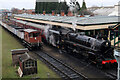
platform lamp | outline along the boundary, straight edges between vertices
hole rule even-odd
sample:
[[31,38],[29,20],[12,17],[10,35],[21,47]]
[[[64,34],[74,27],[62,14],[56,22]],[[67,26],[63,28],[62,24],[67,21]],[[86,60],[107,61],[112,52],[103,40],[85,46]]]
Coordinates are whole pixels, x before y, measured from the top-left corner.
[[114,50],[114,54],[116,61],[117,59],[118,67],[117,76],[117,80],[120,80],[120,48],[118,48]]

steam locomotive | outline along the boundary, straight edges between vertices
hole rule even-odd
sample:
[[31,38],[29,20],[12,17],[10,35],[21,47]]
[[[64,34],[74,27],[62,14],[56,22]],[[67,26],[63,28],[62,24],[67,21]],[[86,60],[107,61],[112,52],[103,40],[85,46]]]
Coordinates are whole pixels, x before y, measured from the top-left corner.
[[[96,64],[97,67],[101,69],[104,67],[107,67],[111,65],[112,64],[116,64],[116,61],[113,55],[113,49],[115,48],[111,47],[111,43],[109,41],[105,40],[101,40],[94,38],[78,33],[76,33],[70,30],[66,29],[60,30],[59,28],[57,31],[53,29],[51,30],[49,30],[49,31],[54,38],[51,39],[56,39],[52,41],[54,41],[54,45],[60,49],[60,53],[61,52],[73,53],[74,56],[74,52],[76,55],[76,53],[87,58],[87,60],[88,60]],[[56,42],[56,46],[55,44]]]

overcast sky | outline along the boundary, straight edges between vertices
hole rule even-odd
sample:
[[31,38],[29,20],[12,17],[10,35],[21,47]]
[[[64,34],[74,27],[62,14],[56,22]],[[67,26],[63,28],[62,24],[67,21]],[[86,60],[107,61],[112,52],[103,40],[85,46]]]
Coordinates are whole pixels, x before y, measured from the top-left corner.
[[[23,9],[21,8],[30,9],[34,9],[35,7],[35,1],[37,0],[0,0],[0,9],[10,9],[14,7],[16,8]],[[119,2],[120,0],[85,0],[85,1],[87,5],[87,7],[96,6],[113,6]],[[76,0],[80,3],[80,7],[82,5],[82,1],[84,0]],[[66,0],[68,2],[71,0]]]

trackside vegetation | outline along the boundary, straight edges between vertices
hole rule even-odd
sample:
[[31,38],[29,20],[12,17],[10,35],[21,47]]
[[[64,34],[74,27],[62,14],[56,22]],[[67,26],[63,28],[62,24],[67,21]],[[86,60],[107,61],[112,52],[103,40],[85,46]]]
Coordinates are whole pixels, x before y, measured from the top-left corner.
[[[16,67],[12,66],[12,61],[11,50],[14,49],[24,48],[18,40],[7,31],[5,29],[1,28],[0,29],[1,31],[2,29],[2,76],[3,80],[5,78],[11,78],[9,79],[14,78],[19,78],[19,74],[18,76],[17,71],[18,67]],[[60,78],[57,74],[50,69],[49,68],[48,66],[47,66],[42,62],[38,60],[37,59],[38,65],[38,74],[31,75],[27,76],[23,76],[20,80],[24,78],[30,79],[31,78],[37,78],[35,77],[40,78]]]

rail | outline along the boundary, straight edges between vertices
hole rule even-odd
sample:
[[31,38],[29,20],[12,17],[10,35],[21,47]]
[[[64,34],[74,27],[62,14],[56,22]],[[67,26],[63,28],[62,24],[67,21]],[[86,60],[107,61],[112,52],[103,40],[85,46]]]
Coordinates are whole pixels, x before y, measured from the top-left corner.
[[72,80],[87,80],[87,77],[86,77],[72,68],[66,64],[65,64],[59,60],[54,58],[47,53],[41,51],[37,52],[34,51],[34,53],[35,53],[49,64],[62,74],[63,74],[62,77],[62,78]]

